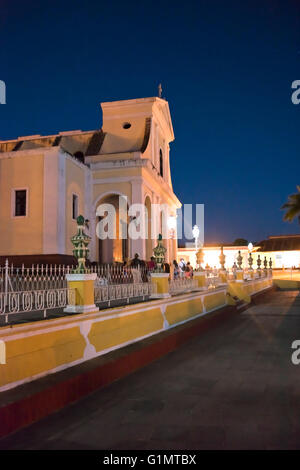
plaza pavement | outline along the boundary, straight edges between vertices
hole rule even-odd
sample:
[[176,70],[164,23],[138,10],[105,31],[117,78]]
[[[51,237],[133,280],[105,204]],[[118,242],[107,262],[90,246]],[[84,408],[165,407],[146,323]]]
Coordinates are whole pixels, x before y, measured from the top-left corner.
[[296,339],[300,339],[300,300],[299,291],[278,291],[267,297],[265,303],[253,306],[191,340],[176,350],[132,374],[86,397],[80,401],[0,441],[0,449],[213,449],[300,449],[300,367],[291,363],[291,344]]

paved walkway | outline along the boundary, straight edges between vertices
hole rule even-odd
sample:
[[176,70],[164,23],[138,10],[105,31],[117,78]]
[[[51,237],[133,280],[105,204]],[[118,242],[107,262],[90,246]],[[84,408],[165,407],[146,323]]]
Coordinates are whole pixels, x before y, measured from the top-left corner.
[[85,398],[79,402],[7,438],[0,440],[0,449],[300,449],[300,367],[291,363],[291,344],[296,339],[300,339],[300,292],[275,292],[268,303],[254,306],[217,327],[190,341],[180,348],[133,374]]

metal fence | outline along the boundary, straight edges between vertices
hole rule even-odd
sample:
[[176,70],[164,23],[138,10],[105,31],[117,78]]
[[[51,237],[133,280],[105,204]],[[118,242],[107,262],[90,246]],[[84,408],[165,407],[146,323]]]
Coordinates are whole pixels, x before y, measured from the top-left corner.
[[0,315],[5,316],[5,323],[8,322],[9,315],[14,314],[42,311],[45,319],[47,315],[47,310],[66,307],[68,305],[75,305],[75,289],[61,288],[63,289],[36,290],[34,291],[23,291],[0,293]]
[[[74,266],[54,265],[45,265],[39,264],[33,265],[29,268],[25,268],[24,265],[20,267],[16,267],[6,261],[5,266],[0,267],[0,293],[30,291],[67,288],[67,284],[66,275],[72,272]],[[105,264],[107,265],[93,265],[86,268],[86,273],[97,273],[97,281],[99,285],[122,284],[148,282],[150,279],[150,272],[146,266],[130,267],[124,267],[122,264],[114,265]]]
[[71,272],[72,267],[60,265],[33,265],[29,268],[25,268],[24,265],[20,267],[16,267],[6,261],[5,266],[0,267],[0,292],[4,293],[11,292],[17,292],[41,290],[67,288],[66,274]]
[[142,297],[144,300],[156,292],[156,285],[149,283],[146,282],[142,283],[116,284],[95,287],[95,303],[108,302],[108,307],[112,301],[117,300],[125,300],[128,304],[132,298]]
[[141,265],[136,267],[128,266],[124,266],[120,264],[112,265],[107,264],[105,265],[95,265],[88,268],[90,273],[96,273],[97,275],[98,282],[101,282],[106,285],[111,284],[115,284],[115,285],[135,283],[135,284],[149,282],[150,278],[151,271],[145,266]]
[[215,288],[221,284],[223,283],[218,275],[213,275],[209,274],[207,275],[206,276],[206,288],[209,289]]
[[172,296],[173,295],[186,292],[197,289],[198,285],[197,281],[191,278],[177,278],[179,279],[170,280],[169,283],[169,292]]
[[[48,311],[58,309],[61,315],[63,307],[75,304],[75,289],[68,289],[66,275],[72,272],[74,266],[52,265],[45,265],[39,264],[33,265],[29,268],[22,267],[16,267],[6,261],[5,266],[0,267],[0,324],[4,317],[7,324],[10,315],[16,321],[26,321],[32,318],[31,312],[40,312],[45,319]],[[129,304],[130,298],[140,297],[144,300],[156,291],[150,280],[150,273],[146,266],[126,267],[120,264],[112,265],[93,265],[86,268],[86,273],[97,273],[95,284],[95,303],[108,302],[108,306],[112,300],[119,300]]]

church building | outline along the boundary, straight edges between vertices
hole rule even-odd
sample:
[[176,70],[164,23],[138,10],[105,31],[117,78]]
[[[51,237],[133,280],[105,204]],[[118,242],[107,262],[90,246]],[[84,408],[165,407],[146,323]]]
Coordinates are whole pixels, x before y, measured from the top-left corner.
[[[137,252],[141,259],[149,260],[157,240],[150,235],[161,231],[162,217],[158,214],[155,218],[151,212],[152,204],[167,204],[169,216],[175,216],[181,204],[173,192],[170,169],[169,143],[175,140],[168,102],[160,97],[145,98],[101,103],[103,115],[103,129],[92,131],[69,131],[47,136],[35,135],[0,142],[0,262],[7,257],[16,264],[27,263],[66,263],[72,260],[72,248],[71,238],[76,232],[76,217],[81,214],[89,221],[87,233],[91,236],[90,251],[90,261],[104,263],[119,262],[132,258]],[[119,196],[125,196],[128,206],[137,203],[146,205],[147,214],[148,237],[143,239],[120,238],[118,232],[115,239],[100,240],[96,235],[96,229],[99,218],[96,211],[100,204],[112,203],[119,218]],[[176,230],[172,237],[168,237],[164,240],[167,261],[171,262],[177,256],[177,239]]]

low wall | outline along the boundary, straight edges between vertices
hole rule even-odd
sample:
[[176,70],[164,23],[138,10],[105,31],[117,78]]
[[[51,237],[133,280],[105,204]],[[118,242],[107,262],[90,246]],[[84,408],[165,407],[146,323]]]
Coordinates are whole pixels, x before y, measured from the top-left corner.
[[[228,304],[227,285],[210,291],[196,292],[180,295],[165,299],[151,301],[124,307],[109,309],[94,313],[75,315],[58,319],[46,320],[26,324],[9,326],[0,329],[0,339],[5,350],[5,361],[0,361],[0,392],[13,388],[19,385],[62,370],[81,363],[174,327],[224,307]],[[233,292],[237,290],[238,296],[252,294],[268,288],[272,285],[272,278],[242,284],[237,287],[237,283],[231,283],[229,289]]]
[[294,279],[273,279],[274,285],[275,285],[281,289],[285,290],[300,290],[300,280]]

